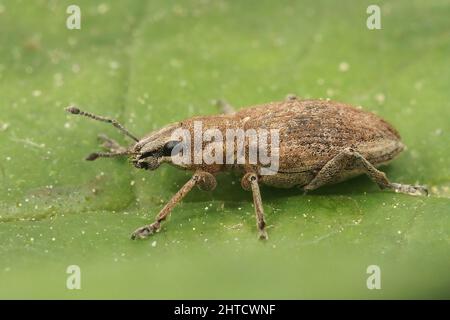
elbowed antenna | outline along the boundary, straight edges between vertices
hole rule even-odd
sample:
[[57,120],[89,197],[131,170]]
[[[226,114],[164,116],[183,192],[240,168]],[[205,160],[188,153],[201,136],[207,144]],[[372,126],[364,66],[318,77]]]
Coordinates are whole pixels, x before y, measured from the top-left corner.
[[115,119],[112,119],[86,112],[83,111],[78,108],[73,106],[68,106],[65,110],[70,113],[77,115],[80,115],[88,117],[98,121],[110,123],[115,127],[119,129],[123,133],[137,142],[140,140],[133,135]]

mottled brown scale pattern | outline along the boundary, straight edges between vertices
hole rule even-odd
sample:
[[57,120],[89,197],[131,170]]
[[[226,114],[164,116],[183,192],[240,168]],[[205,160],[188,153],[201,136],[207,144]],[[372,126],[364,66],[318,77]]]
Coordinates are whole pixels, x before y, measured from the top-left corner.
[[[235,116],[242,119],[248,117],[252,120],[246,121],[246,128],[252,127],[275,128],[280,130],[280,171],[294,171],[311,168],[316,169],[322,166],[344,148],[351,147],[360,152],[376,164],[383,163],[395,157],[403,148],[398,132],[388,123],[374,114],[366,111],[360,110],[348,105],[331,101],[317,100],[289,100],[256,106],[237,112]],[[379,146],[380,151],[374,156],[367,150],[376,145]],[[283,157],[287,153],[290,157]]]
[[[319,169],[343,149],[349,147],[353,148],[364,156],[375,165],[384,164],[392,159],[404,149],[398,133],[390,124],[374,114],[342,103],[322,100],[299,100],[295,99],[265,104],[247,108],[229,115],[195,117],[180,122],[181,127],[189,129],[193,138],[193,121],[202,121],[204,130],[211,128],[221,129],[224,137],[226,128],[260,129],[278,129],[280,133],[280,172],[302,172]],[[191,170],[200,169],[210,172],[228,170],[230,166],[224,165],[193,165],[186,168]],[[224,155],[226,154],[225,144],[223,145]]]
[[[173,208],[196,186],[203,190],[213,190],[216,186],[215,174],[223,171],[238,170],[243,174],[241,182],[243,188],[252,192],[258,231],[260,239],[267,239],[266,225],[262,200],[259,188],[260,183],[281,188],[301,187],[306,192],[362,174],[367,174],[380,188],[413,195],[427,195],[427,190],[425,186],[403,184],[390,182],[384,173],[376,168],[393,160],[404,148],[397,131],[389,124],[375,114],[341,103],[322,100],[299,100],[292,97],[284,101],[269,103],[243,109],[234,113],[230,105],[224,104],[226,114],[210,116],[195,117],[170,124],[139,139],[134,136],[116,120],[82,111],[72,106],[66,109],[69,112],[112,124],[136,143],[127,148],[121,146],[112,139],[102,136],[103,144],[110,152],[96,152],[89,155],[86,160],[95,160],[102,157],[129,156],[135,167],[148,170],[155,170],[164,162],[195,172],[190,180],[186,182],[159,213],[153,223],[137,229],[132,235],[132,239],[144,238],[160,230],[161,224],[168,216]],[[244,131],[264,129],[269,130],[276,129],[279,134],[279,168],[270,175],[262,175],[262,162],[249,163],[249,139],[245,140],[244,145],[246,164],[233,163],[224,165],[226,155],[230,153],[225,140],[227,129],[240,129]],[[208,129],[218,129],[222,135],[222,140],[205,142],[203,138],[198,152],[191,144],[191,163],[174,163],[172,150],[181,143],[187,143],[174,137],[173,133],[178,129],[187,129],[191,137],[191,142],[195,141],[194,126],[196,121],[202,124],[201,136]],[[223,157],[219,163],[209,164],[205,162],[195,163],[194,156],[211,149],[222,151]],[[237,146],[234,142],[233,150],[236,159]],[[274,147],[274,143],[270,142],[269,150]]]

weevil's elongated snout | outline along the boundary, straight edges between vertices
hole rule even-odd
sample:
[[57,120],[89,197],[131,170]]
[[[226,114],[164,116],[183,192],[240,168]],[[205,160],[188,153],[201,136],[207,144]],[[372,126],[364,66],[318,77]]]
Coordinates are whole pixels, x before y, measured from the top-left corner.
[[172,134],[176,129],[180,127],[180,123],[173,123],[162,128],[147,135],[135,144],[131,149],[135,154],[131,159],[132,164],[138,169],[155,170],[163,163],[171,163],[171,155],[173,148],[180,142],[173,140]]
[[154,155],[150,154],[144,154],[138,154],[132,157],[131,160],[132,164],[138,169],[153,170],[157,169],[159,167],[160,163],[158,159],[159,158]]

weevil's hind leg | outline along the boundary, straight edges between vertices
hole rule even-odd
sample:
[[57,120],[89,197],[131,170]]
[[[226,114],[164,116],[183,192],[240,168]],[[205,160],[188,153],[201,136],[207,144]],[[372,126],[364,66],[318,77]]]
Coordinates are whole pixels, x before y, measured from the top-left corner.
[[127,148],[122,146],[114,140],[110,138],[104,134],[99,134],[98,137],[99,141],[102,142],[102,147],[109,152],[115,153],[119,152],[123,152],[127,150]]
[[143,239],[153,234],[159,230],[161,226],[161,222],[165,220],[169,215],[174,207],[190,192],[196,184],[200,189],[205,190],[212,190],[216,187],[217,183],[215,178],[212,174],[205,172],[201,171],[195,173],[180,189],[163,208],[156,217],[154,222],[152,224],[146,225],[135,230],[131,235],[131,239]]
[[414,195],[427,195],[428,193],[427,188],[423,186],[414,186],[405,184],[391,183],[387,178],[385,173],[377,169],[359,153],[349,148],[347,148],[341,152],[328,162],[325,165],[318,173],[312,181],[307,185],[302,188],[306,191],[313,190],[324,185],[339,181],[344,171],[349,168],[360,166],[369,177],[382,189],[389,189],[396,192]]
[[220,99],[214,101],[215,105],[219,108],[220,112],[224,114],[231,114],[235,112],[235,108],[229,104],[229,103],[224,100]]
[[258,176],[254,173],[250,172],[245,174],[241,182],[242,187],[246,190],[251,190],[253,195],[253,199],[257,224],[257,226],[259,233],[259,239],[264,240],[268,240],[268,235],[265,229],[266,224],[265,219],[261,196],[258,181]]

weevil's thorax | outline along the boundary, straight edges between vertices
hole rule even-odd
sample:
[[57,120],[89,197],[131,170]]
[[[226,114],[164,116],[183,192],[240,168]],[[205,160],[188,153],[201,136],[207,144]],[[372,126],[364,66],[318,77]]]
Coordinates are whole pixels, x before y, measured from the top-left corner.
[[215,115],[211,116],[199,116],[190,118],[185,120],[181,123],[181,127],[186,136],[183,140],[189,144],[184,150],[189,150],[189,156],[183,164],[174,164],[189,170],[201,170],[212,173],[227,170],[229,166],[226,163],[227,144],[226,139],[227,131],[239,128],[241,124],[240,119],[232,115]]
[[[213,116],[193,117],[180,122],[171,124],[146,136],[133,146],[133,151],[137,154],[130,159],[137,168],[152,170],[157,169],[161,163],[168,163],[180,168],[193,171],[200,170],[213,173],[216,172],[226,170],[231,166],[236,166],[236,164],[228,164],[225,159],[227,151],[226,138],[227,132],[240,128],[242,124],[240,119],[232,115],[219,115]],[[220,150],[221,157],[216,157],[216,153]],[[208,160],[208,155],[213,158]]]

